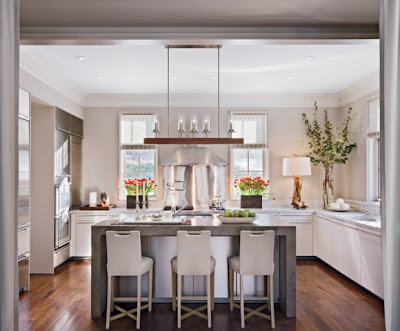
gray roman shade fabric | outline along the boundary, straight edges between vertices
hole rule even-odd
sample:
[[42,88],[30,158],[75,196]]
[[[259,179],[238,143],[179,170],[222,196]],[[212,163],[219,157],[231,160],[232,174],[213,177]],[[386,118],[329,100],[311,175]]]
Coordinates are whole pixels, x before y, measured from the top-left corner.
[[19,53],[19,0],[0,0],[0,330],[18,330],[18,284],[17,261],[17,218],[18,156],[17,152],[18,142],[18,121]]
[[267,147],[267,145],[265,144],[259,143],[261,144],[243,144],[231,145],[231,148],[236,149],[263,149]]
[[[153,131],[154,122],[157,117],[155,114],[121,114],[120,134],[120,138],[121,146],[138,145],[143,144],[143,138],[151,138],[155,137],[155,133]],[[135,148],[123,148],[126,149],[137,149]]]
[[381,208],[382,214],[382,234],[384,290],[385,324],[387,330],[400,330],[400,208],[399,200],[400,196],[400,79],[400,0],[382,0],[381,5],[381,31],[381,116],[380,120],[381,126],[381,160],[382,178],[381,182],[382,202]]

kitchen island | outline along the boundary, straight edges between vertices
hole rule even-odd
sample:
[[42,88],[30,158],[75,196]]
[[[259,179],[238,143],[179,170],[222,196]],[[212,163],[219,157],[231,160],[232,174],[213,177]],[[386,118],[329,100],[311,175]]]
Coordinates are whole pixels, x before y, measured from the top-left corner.
[[[296,230],[295,226],[271,215],[260,214],[257,220],[251,224],[221,224],[216,215],[209,217],[186,217],[190,222],[172,225],[162,221],[146,222],[124,222],[124,220],[132,220],[132,215],[126,215],[122,214],[96,224],[92,226],[91,231],[92,256],[91,267],[91,317],[98,317],[102,315],[106,308],[107,276],[106,265],[107,261],[105,231],[140,231],[142,240],[142,255],[154,258],[154,302],[171,302],[171,281],[170,258],[176,255],[176,231],[181,230],[195,231],[210,230],[212,235],[211,252],[216,259],[215,284],[215,290],[216,302],[228,302],[227,290],[228,286],[227,267],[227,258],[239,254],[239,238],[241,230],[274,230],[276,235],[275,252],[275,271],[274,275],[275,299],[287,317],[296,317]],[[197,276],[184,280],[183,292],[199,295],[205,290],[204,281]],[[261,277],[247,276],[249,280],[245,285],[246,295],[262,295],[265,281]],[[135,291],[135,281],[122,278],[116,283],[117,291]],[[129,259],[129,252],[121,252],[121,259]],[[144,295],[148,289],[144,288]]]

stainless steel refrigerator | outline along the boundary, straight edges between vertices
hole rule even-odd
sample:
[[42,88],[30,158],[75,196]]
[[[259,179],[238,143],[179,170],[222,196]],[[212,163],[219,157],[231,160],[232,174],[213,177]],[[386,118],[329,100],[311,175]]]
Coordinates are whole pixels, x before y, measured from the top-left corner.
[[55,177],[54,181],[55,199],[55,213],[54,217],[55,225],[54,241],[55,257],[55,267],[62,263],[69,258],[69,251],[68,247],[71,239],[71,209],[81,206],[81,149],[83,129],[83,121],[80,119],[56,107],[55,118]]
[[20,88],[19,109],[18,136],[18,141],[19,151],[18,155],[19,159],[18,196],[18,258],[19,280],[19,288],[20,292],[29,289],[29,273],[30,251],[30,123],[29,119],[30,113],[30,94]]

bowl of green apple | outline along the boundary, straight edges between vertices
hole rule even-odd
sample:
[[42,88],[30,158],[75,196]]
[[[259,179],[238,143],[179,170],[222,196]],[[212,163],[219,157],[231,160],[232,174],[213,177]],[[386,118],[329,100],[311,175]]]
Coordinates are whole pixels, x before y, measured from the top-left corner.
[[223,215],[218,215],[218,219],[219,219],[221,223],[230,224],[236,223],[236,224],[240,223],[244,224],[245,223],[253,223],[257,218],[257,217],[256,213],[249,210],[248,209],[244,210],[228,210],[230,209],[226,210],[225,211]]

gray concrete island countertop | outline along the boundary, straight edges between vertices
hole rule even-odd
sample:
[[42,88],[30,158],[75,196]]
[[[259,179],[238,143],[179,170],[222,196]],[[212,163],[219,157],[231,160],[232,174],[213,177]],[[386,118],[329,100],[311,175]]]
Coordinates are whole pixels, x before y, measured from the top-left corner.
[[[142,254],[153,258],[155,265],[154,277],[155,281],[155,293],[157,293],[157,286],[165,286],[161,283],[170,283],[170,270],[164,270],[157,275],[157,264],[169,266],[170,261],[160,261],[156,253],[157,247],[151,247],[157,244],[161,245],[164,241],[155,239],[163,237],[175,241],[176,231],[181,230],[189,230],[193,231],[210,230],[212,236],[238,242],[241,230],[274,230],[276,235],[275,264],[274,279],[278,279],[278,301],[279,305],[287,317],[296,317],[296,229],[294,225],[284,221],[273,215],[260,214],[255,222],[251,224],[221,224],[216,215],[210,218],[198,217],[189,217],[191,224],[172,225],[162,221],[155,221],[150,224],[134,224],[112,225],[118,219],[122,219],[127,216],[122,214],[117,217],[112,217],[108,220],[98,223],[92,226],[91,292],[91,317],[98,317],[102,315],[106,306],[107,275],[106,268],[107,257],[106,250],[106,241],[105,237],[106,231],[127,231],[136,230],[141,232],[142,240]],[[227,278],[223,272],[220,283],[216,282],[216,292],[218,286],[228,287]],[[225,272],[227,262],[225,258],[217,262]],[[129,258],[129,253],[121,252],[121,259]],[[228,257],[238,253],[238,247],[233,251],[228,253]],[[157,284],[157,279],[161,279],[164,281]]]

